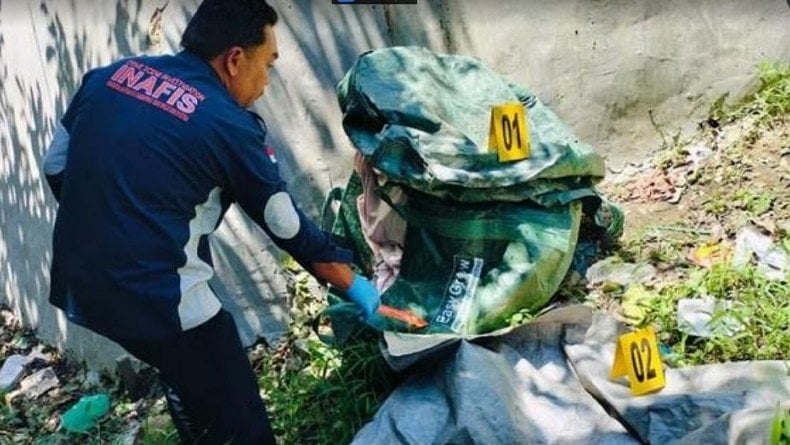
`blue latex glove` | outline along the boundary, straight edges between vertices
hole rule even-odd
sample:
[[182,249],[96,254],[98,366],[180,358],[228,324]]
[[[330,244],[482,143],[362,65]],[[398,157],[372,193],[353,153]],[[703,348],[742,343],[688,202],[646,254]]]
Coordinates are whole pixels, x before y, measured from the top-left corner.
[[347,297],[356,304],[361,310],[361,314],[363,318],[367,319],[376,314],[380,301],[379,293],[373,284],[365,278],[356,273],[350,287],[346,292]]

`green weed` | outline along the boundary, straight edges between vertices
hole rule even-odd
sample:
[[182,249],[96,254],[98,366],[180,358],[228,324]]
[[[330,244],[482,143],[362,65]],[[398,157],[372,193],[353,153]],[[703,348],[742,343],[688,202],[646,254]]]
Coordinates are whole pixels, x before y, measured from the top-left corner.
[[[362,426],[368,422],[394,386],[394,374],[389,369],[380,354],[376,343],[364,338],[358,338],[339,348],[326,345],[315,339],[309,339],[303,346],[306,356],[301,365],[290,366],[273,355],[264,358],[259,382],[266,400],[275,431],[281,443],[286,444],[316,443],[321,444],[348,443]],[[291,354],[298,354],[299,348],[291,348]]]
[[764,61],[757,66],[760,85],[755,92],[749,95],[739,102],[730,106],[726,105],[727,94],[722,95],[714,102],[709,111],[710,120],[722,124],[745,118],[753,118],[758,125],[771,125],[775,119],[783,117],[790,112],[790,63]]
[[726,194],[721,191],[716,191],[710,198],[703,203],[703,209],[708,213],[714,215],[721,215],[725,213],[729,208],[728,200]]
[[366,423],[370,421],[380,405],[397,383],[397,375],[388,367],[379,350],[376,335],[369,331],[358,331],[343,345],[333,346],[321,342],[311,328],[312,321],[325,306],[322,296],[314,295],[308,284],[310,277],[293,262],[286,262],[284,267],[296,275],[292,287],[294,297],[291,306],[293,320],[285,344],[265,356],[260,364],[259,383],[279,442],[283,444],[324,444],[349,443],[357,431]]
[[779,407],[777,407],[774,418],[772,422],[772,425],[770,437],[770,445],[790,445],[790,410],[784,410]]
[[[769,280],[751,268],[733,268],[721,265],[708,270],[699,271],[691,276],[687,281],[671,285],[660,291],[660,296],[647,311],[645,323],[659,326],[661,340],[672,348],[681,366],[744,360],[756,360],[787,359],[787,352],[790,348],[790,300],[786,299],[790,292],[790,284],[782,282]],[[743,328],[730,335],[715,335],[710,338],[694,338],[678,330],[677,317],[678,301],[685,298],[698,298],[707,297],[733,302],[729,310],[714,314],[711,324],[723,323],[727,320],[736,320]]]
[[703,209],[708,213],[714,215],[723,215],[728,212],[736,210],[743,210],[750,216],[755,217],[763,215],[771,210],[775,197],[771,192],[763,192],[755,193],[749,190],[738,190],[733,194],[720,191],[715,192],[703,205]]
[[147,418],[143,425],[142,437],[140,443],[142,445],[177,445],[181,444],[177,431],[171,421],[162,426],[155,427],[151,426]]
[[650,226],[642,228],[634,234],[631,238],[624,240],[618,245],[619,249],[614,253],[625,262],[640,263],[646,262],[654,264],[660,263],[682,267],[686,266],[686,256],[689,248],[699,243],[711,234],[707,231],[697,229],[681,224],[671,226]]
[[753,216],[759,216],[770,211],[770,210],[775,199],[774,195],[768,192],[763,192],[755,193],[749,190],[740,190],[734,196],[736,204]]

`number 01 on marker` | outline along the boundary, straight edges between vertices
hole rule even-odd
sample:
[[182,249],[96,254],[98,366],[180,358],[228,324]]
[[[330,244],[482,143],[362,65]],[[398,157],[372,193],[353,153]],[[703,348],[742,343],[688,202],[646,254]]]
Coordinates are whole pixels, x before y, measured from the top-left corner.
[[632,394],[639,395],[659,390],[665,386],[665,380],[662,362],[658,350],[655,332],[651,327],[622,335],[617,342],[614,362],[610,374],[610,379],[615,380],[627,374],[630,384]]
[[516,102],[493,107],[491,113],[488,149],[497,153],[499,162],[507,162],[516,161],[528,158],[530,154],[530,141],[525,109],[522,103]]

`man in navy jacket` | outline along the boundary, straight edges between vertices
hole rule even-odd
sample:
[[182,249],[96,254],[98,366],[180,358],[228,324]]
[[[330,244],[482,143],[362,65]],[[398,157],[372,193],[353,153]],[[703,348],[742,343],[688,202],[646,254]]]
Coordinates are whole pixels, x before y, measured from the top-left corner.
[[123,60],[87,73],[61,121],[43,168],[59,204],[54,233],[50,302],[65,311],[69,320],[114,340],[137,357],[158,369],[169,390],[167,401],[183,443],[274,443],[274,438],[256,382],[256,378],[240,342],[234,322],[207,283],[213,272],[207,236],[216,229],[230,203],[235,202],[264,230],[271,239],[319,279],[345,291],[366,317],[375,313],[380,299],[373,285],[349,269],[350,252],[338,247],[295,206],[265,144],[266,131],[261,118],[248,109],[263,93],[269,81],[269,69],[278,57],[274,28],[278,14],[263,0],[204,0],[181,37],[184,51],[174,56],[140,57]]

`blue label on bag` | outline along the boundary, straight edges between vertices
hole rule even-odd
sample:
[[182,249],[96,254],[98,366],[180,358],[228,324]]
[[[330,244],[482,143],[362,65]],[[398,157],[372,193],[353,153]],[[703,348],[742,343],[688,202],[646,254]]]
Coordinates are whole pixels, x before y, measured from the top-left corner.
[[484,262],[481,258],[455,255],[453,273],[446,287],[443,300],[431,324],[447,327],[455,332],[461,332],[466,315],[469,309],[469,305],[479,282]]

